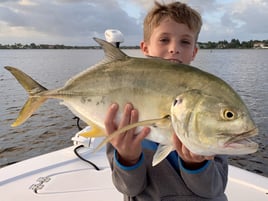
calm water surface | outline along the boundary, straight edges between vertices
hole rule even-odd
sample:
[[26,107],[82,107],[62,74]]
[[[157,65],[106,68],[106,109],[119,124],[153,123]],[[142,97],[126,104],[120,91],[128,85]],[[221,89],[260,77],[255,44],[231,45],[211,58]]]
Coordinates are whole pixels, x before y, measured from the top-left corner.
[[[26,122],[21,126],[13,128],[9,125],[14,121],[27,98],[27,95],[24,90],[3,66],[10,65],[18,68],[30,75],[44,86],[50,89],[62,86],[69,78],[101,60],[103,56],[102,50],[0,50],[0,87],[1,91],[0,104],[0,167],[35,156],[63,148],[72,145],[71,138],[77,131],[76,121],[72,119],[74,116],[66,107],[59,105],[59,101],[55,100],[49,100]],[[251,113],[259,128],[259,135],[253,139],[259,143],[260,147],[257,153],[243,156],[235,156],[230,158],[230,163],[234,165],[268,177],[268,126],[267,122],[268,118],[268,50],[200,50],[195,60],[192,64],[202,69],[212,73],[222,78],[230,84],[241,96],[248,106]],[[140,50],[125,50],[129,55],[136,56],[141,56]]]

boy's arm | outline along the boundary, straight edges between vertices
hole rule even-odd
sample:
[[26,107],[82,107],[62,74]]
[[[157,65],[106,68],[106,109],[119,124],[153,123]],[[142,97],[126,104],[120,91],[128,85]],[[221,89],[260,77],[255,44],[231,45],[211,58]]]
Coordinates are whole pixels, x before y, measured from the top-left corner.
[[224,194],[225,188],[227,183],[228,171],[228,167],[227,158],[222,156],[223,157],[217,156],[203,156],[197,155],[189,151],[181,142],[174,133],[173,138],[174,145],[178,153],[179,157],[179,167],[181,175],[186,185],[192,192],[201,197],[209,198],[213,198]]
[[179,166],[182,177],[187,187],[194,193],[202,197],[213,198],[224,194],[225,188],[227,183],[228,173],[228,168],[227,157],[219,156],[205,156],[197,155],[189,151],[181,142],[174,133],[173,138],[174,145],[178,153],[179,157]]
[[[112,172],[112,176],[113,182],[116,188],[122,193],[129,196],[135,196],[144,190],[147,184],[146,181],[146,169],[143,157],[142,148],[141,142],[151,130],[148,128],[143,128],[139,134],[135,134],[135,129],[132,129],[112,139],[107,146],[107,155],[111,168]],[[134,123],[138,121],[138,112],[131,103],[125,105],[122,117],[118,125],[117,125],[115,121],[118,108],[118,104],[112,104],[109,108],[104,122],[106,130],[108,135],[112,133],[116,130],[121,128],[131,123]]]
[[137,195],[143,191],[146,187],[147,183],[146,176],[146,169],[144,161],[143,154],[141,156],[139,160],[135,165],[131,166],[125,166],[118,161],[117,156],[117,152],[110,143],[108,144],[107,145],[107,155],[111,168],[112,172],[112,176],[113,182],[118,191],[122,193],[131,197],[133,197]]
[[207,161],[201,168],[195,170],[191,170],[187,169],[183,166],[183,162],[180,160],[179,162],[181,175],[185,183],[189,189],[196,194],[202,197],[211,198],[219,196],[223,194],[224,194],[225,189],[227,184],[228,174],[228,166],[227,157],[223,156],[214,156],[216,157],[212,160]]
[[[142,147],[141,143],[144,138],[148,135],[150,131],[150,127],[145,127],[138,133],[140,134],[135,133],[135,128],[129,130],[117,136],[110,140],[110,142],[117,151],[118,153],[118,160],[123,164],[127,166],[133,165],[137,163],[142,152]],[[125,105],[122,117],[118,125],[116,122],[116,116],[119,108],[119,104],[113,103],[108,109],[105,120],[104,125],[105,123],[106,134],[110,135],[117,130],[132,123],[136,123],[138,120],[138,112],[131,103]]]

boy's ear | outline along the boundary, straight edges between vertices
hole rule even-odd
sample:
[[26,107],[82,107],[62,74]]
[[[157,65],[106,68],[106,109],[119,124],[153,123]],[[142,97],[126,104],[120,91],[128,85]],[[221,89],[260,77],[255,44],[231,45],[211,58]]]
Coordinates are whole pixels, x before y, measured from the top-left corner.
[[140,46],[140,48],[143,53],[143,54],[147,56],[149,54],[148,49],[148,47],[146,43],[147,42],[141,41]]
[[195,47],[193,51],[192,60],[192,62],[195,58],[198,51],[198,47]]

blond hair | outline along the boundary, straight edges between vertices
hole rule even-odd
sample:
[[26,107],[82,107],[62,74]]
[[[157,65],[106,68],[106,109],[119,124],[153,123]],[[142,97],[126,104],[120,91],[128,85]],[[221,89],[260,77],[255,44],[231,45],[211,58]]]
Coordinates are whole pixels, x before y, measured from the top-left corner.
[[186,24],[190,30],[194,31],[196,34],[196,41],[198,40],[198,36],[200,32],[202,24],[202,19],[200,14],[195,10],[183,3],[178,2],[174,2],[169,4],[161,4],[155,1],[155,5],[149,12],[146,16],[144,20],[144,40],[145,42],[149,42],[152,33],[154,28],[156,28],[164,18],[169,17],[176,22]]

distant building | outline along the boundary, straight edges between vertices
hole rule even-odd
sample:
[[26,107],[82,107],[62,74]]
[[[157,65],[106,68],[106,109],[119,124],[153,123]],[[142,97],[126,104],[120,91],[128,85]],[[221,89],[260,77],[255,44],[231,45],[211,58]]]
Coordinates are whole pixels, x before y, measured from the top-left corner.
[[268,49],[268,47],[265,43],[261,42],[256,42],[255,44],[254,42],[253,48],[258,49]]

